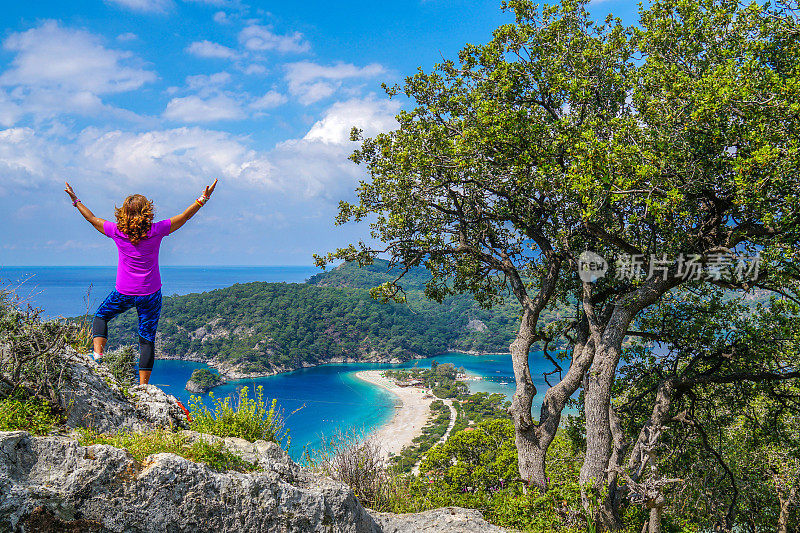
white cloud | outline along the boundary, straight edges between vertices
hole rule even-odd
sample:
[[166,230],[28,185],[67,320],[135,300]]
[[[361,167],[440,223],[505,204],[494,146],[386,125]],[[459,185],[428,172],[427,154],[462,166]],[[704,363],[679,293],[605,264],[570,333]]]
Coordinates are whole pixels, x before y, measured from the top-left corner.
[[393,116],[401,109],[398,101],[378,100],[370,96],[364,99],[355,99],[337,103],[330,107],[321,120],[316,123],[302,139],[292,139],[279,143],[269,154],[269,160],[275,168],[275,174],[282,176],[291,183],[291,189],[307,197],[321,197],[332,201],[336,201],[351,193],[359,178],[363,178],[363,171],[347,158],[357,146],[349,140],[349,132],[353,126],[363,129],[366,135],[371,136],[397,127]]
[[34,187],[59,185],[66,179],[94,186],[99,194],[110,191],[117,192],[135,186],[156,186],[171,190],[184,189],[186,183],[199,186],[208,178],[213,176],[234,181],[244,186],[283,188],[282,184],[273,178],[273,167],[264,153],[249,148],[244,141],[226,132],[189,127],[142,132],[106,131],[89,127],[70,140],[43,136],[30,128],[12,128],[0,131],[0,172],[3,176],[0,186],[0,193]]
[[117,36],[116,39],[121,42],[127,42],[131,41],[136,40],[138,39],[138,35],[134,33],[130,32],[126,32],[128,33],[124,33]]
[[216,7],[224,7],[241,9],[242,7],[241,3],[237,0],[183,0],[191,3],[198,3]]
[[241,119],[246,116],[237,101],[225,95],[220,94],[209,98],[202,98],[196,94],[181,98],[173,98],[168,104],[164,113],[164,117],[171,120],[194,123]]
[[218,90],[223,86],[229,83],[231,79],[230,73],[224,71],[209,75],[200,75],[188,76],[186,79],[187,85],[189,89],[199,91],[203,94],[207,94],[207,91],[214,91]]
[[345,144],[349,143],[351,128],[356,127],[363,130],[365,135],[370,136],[397,128],[395,117],[400,108],[399,102],[390,100],[378,100],[371,96],[365,99],[356,98],[343,102],[337,102],[328,109],[322,119],[315,123],[303,139],[307,141],[318,141],[328,144]]
[[248,50],[255,51],[269,51],[273,50],[286,53],[292,52],[296,53],[307,52],[310,48],[310,44],[303,39],[303,35],[299,32],[295,32],[289,35],[279,35],[272,32],[270,27],[252,24],[243,29],[239,34],[239,40]]
[[262,75],[267,74],[268,70],[265,66],[258,64],[249,64],[244,71],[245,74],[252,75]]
[[323,79],[340,80],[348,78],[373,77],[381,75],[386,73],[385,69],[379,64],[375,63],[362,67],[358,67],[352,64],[340,62],[330,66],[326,66],[307,61],[287,64],[287,79],[292,84],[300,84],[308,82],[315,79]]
[[43,174],[43,168],[41,162],[38,158],[30,157],[36,150],[25,150],[20,148],[30,148],[37,144],[34,130],[30,128],[12,128],[0,131],[0,161],[6,169],[15,169],[24,173],[38,175]]
[[230,23],[230,20],[226,12],[222,11],[218,11],[220,12],[217,12],[213,15],[213,19],[216,23],[221,24],[226,24]]
[[86,165],[99,173],[125,179],[126,185],[149,183],[162,181],[176,188],[188,184],[199,185],[212,176],[246,183],[251,185],[277,187],[277,183],[270,177],[272,166],[263,154],[248,148],[239,140],[227,133],[194,127],[136,133],[118,131],[102,132],[87,129],[81,136],[80,143],[84,146],[82,157]]
[[129,9],[136,11],[144,12],[163,13],[170,9],[173,5],[171,0],[105,0],[108,2]]
[[[0,183],[0,194],[45,185],[52,186],[66,179],[72,179],[96,188],[98,194],[119,194],[134,187],[158,188],[165,190],[184,190],[186,185],[199,186],[209,177],[219,177],[243,187],[256,188],[266,187],[285,194],[285,198],[314,198],[335,201],[351,193],[359,178],[363,178],[363,170],[346,158],[356,146],[348,140],[351,127],[357,126],[370,136],[396,127],[393,117],[399,109],[399,103],[370,96],[363,99],[353,99],[333,104],[302,138],[282,141],[269,151],[252,149],[248,140],[223,131],[210,130],[195,126],[141,132],[87,128],[77,134],[64,136],[61,130],[46,135],[29,128],[11,128],[0,131],[0,173],[4,178]],[[261,97],[272,104],[281,100],[280,94],[272,90]]]
[[[19,103],[18,108],[25,114],[31,114],[38,118],[50,118],[65,114],[73,114],[85,116],[113,118],[137,122],[145,119],[133,112],[106,104],[97,95],[87,91],[65,91],[60,89],[19,87],[14,89],[10,93],[15,102]],[[0,109],[2,109],[2,102],[0,102]]]
[[291,92],[299,97],[300,104],[308,105],[333,95],[341,84],[339,83],[334,84],[326,82],[319,81],[313,83],[307,84],[297,87],[290,88]]
[[379,64],[374,63],[361,67],[348,63],[340,62],[330,66],[322,65],[307,61],[286,64],[286,79],[289,86],[289,90],[292,95],[297,96],[300,102],[306,105],[310,104],[332,95],[341,87],[343,80],[355,78],[366,78],[378,76],[386,73],[385,69]]
[[190,53],[199,57],[210,58],[234,59],[238,56],[237,52],[230,48],[220,44],[211,42],[207,40],[193,42],[186,50]]
[[288,98],[284,95],[274,90],[270,90],[262,96],[251,103],[250,107],[257,110],[263,110],[277,107],[287,102]]
[[7,127],[13,126],[25,113],[21,106],[14,102],[4,91],[0,90],[0,126]]
[[58,143],[52,143],[40,136],[31,128],[11,128],[4,130],[0,130],[0,173],[3,177],[0,187],[0,195],[6,193],[6,187],[16,190],[34,187],[44,182],[60,178],[54,178],[57,169],[62,173],[68,170],[69,165],[62,163],[70,157],[71,151]]
[[293,139],[279,143],[269,154],[269,160],[275,167],[273,174],[280,177],[285,183],[283,187],[306,198],[321,197],[336,202],[352,190],[354,185],[362,174],[361,170],[347,158],[355,146],[349,147],[337,144],[330,144],[302,139]]
[[63,28],[54,21],[47,21],[38,27],[24,32],[11,34],[2,44],[5,49],[16,53],[10,68],[0,75],[0,84],[8,86],[22,86],[54,88],[70,91],[84,91],[95,94],[104,94],[130,91],[156,79],[156,74],[139,66],[130,65],[134,59],[131,53],[105,48],[97,37],[87,32]]

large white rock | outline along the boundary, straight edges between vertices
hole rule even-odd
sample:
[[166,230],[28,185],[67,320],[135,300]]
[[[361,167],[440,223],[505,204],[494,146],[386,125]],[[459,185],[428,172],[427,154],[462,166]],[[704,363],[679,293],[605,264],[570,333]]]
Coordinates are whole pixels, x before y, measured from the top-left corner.
[[[306,532],[379,532],[379,528],[348,487],[330,480],[301,473],[284,452],[278,455],[272,446],[257,462],[271,468],[256,473],[218,472],[205,465],[192,462],[173,454],[155,454],[139,465],[126,451],[105,445],[81,446],[72,440],[61,437],[34,437],[25,432],[0,432],[0,530],[35,532],[43,521],[68,529],[122,532],[138,531],[155,532],[186,531],[237,532],[289,531]],[[295,472],[295,478],[280,472]]]
[[78,427],[92,428],[100,432],[114,432],[122,430],[135,431],[153,429],[157,427],[187,427],[187,420],[175,397],[168,395],[154,385],[136,386],[125,390],[105,367],[95,362],[91,356],[78,353],[68,347],[62,356],[66,359],[64,385],[60,392],[59,403],[67,416],[66,425],[73,428]]

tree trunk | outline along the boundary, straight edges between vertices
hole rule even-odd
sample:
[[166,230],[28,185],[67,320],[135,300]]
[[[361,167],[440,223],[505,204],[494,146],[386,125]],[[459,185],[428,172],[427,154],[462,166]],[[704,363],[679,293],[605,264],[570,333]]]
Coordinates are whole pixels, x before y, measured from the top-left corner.
[[650,509],[649,523],[648,526],[648,533],[661,533],[662,530],[661,525],[661,519],[662,507],[654,507]]
[[623,525],[620,518],[619,510],[621,506],[621,502],[624,492],[619,485],[619,472],[627,451],[627,443],[622,426],[622,421],[614,410],[612,406],[609,406],[609,415],[612,449],[609,461],[607,480],[608,494],[605,496],[609,504],[607,508],[611,511],[606,521],[613,524],[615,529],[621,529]]
[[529,352],[534,338],[534,333],[531,313],[526,310],[523,314],[519,330],[515,339],[510,348],[516,383],[516,389],[512,399],[512,404],[510,411],[515,427],[515,437],[517,448],[519,469],[521,477],[542,490],[546,490],[547,482],[545,471],[545,457],[546,447],[542,451],[541,441],[538,437],[532,418],[531,411],[533,399],[537,393],[531,377],[528,361]]
[[593,355],[591,340],[588,337],[588,326],[585,317],[578,323],[576,341],[573,347],[571,365],[561,381],[548,389],[543,400],[538,423],[532,420],[532,403],[536,393],[536,389],[532,382],[528,360],[528,355],[532,341],[527,343],[528,333],[521,328],[517,338],[511,346],[512,359],[516,381],[516,391],[509,411],[515,424],[515,437],[518,453],[519,470],[522,478],[543,491],[547,489],[546,464],[546,453],[556,434],[560,423],[561,414],[569,399],[580,386],[586,371],[591,364]]
[[797,487],[791,489],[787,497],[782,497],[780,491],[778,493],[780,505],[780,509],[777,526],[777,533],[788,533],[788,524],[790,507],[797,493]]
[[519,329],[510,349],[516,384],[516,388],[509,411],[515,426],[515,439],[517,444],[519,469],[521,477],[542,490],[546,490],[547,482],[545,470],[546,452],[555,434],[555,430],[541,434],[540,429],[532,418],[532,403],[537,391],[531,377],[528,361],[530,349],[536,338],[536,328],[541,311],[545,308],[555,290],[561,268],[562,259],[555,254],[548,243],[539,243],[548,260],[547,272],[542,280],[538,294],[535,298],[531,299],[522,279],[508,258],[504,258],[504,271],[509,279],[512,291],[519,300],[523,308]]
[[[611,391],[621,350],[621,337],[618,343],[608,343],[617,337],[614,330],[605,329],[612,334],[610,339],[604,338],[600,349],[596,352],[586,383],[584,401],[586,424],[586,453],[579,477],[584,506],[588,509],[592,500],[597,503],[599,517],[606,528],[615,528],[620,522],[614,518],[614,510],[609,497],[607,482],[607,471],[612,452],[611,428],[609,414]],[[627,323],[623,332],[627,330]]]
[[515,433],[520,475],[524,479],[528,481],[529,486],[538,488],[541,492],[546,490],[548,481],[546,475],[546,455],[547,447],[543,447],[541,441],[535,434],[534,430],[524,431],[517,430]]
[[591,500],[596,500],[599,508],[598,516],[604,527],[611,529],[618,528],[620,521],[613,504],[613,487],[609,486],[608,470],[616,465],[610,465],[612,454],[612,439],[609,413],[611,394],[622,349],[622,344],[633,319],[640,311],[654,303],[667,291],[679,283],[678,278],[659,279],[653,278],[632,292],[617,298],[611,311],[607,321],[598,324],[593,303],[584,288],[584,310],[590,320],[591,336],[597,348],[586,380],[584,402],[586,425],[586,453],[579,477],[584,508],[589,509]]

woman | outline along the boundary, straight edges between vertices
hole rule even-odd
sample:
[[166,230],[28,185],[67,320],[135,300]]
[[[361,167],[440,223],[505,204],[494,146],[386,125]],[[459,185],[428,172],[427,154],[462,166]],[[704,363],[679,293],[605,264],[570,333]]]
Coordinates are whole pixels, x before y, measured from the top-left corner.
[[96,361],[101,361],[107,340],[107,323],[117,315],[133,307],[137,308],[139,342],[140,346],[139,379],[140,384],[148,384],[154,361],[154,341],[162,304],[161,285],[158,257],[161,240],[181,227],[208,201],[217,184],[217,180],[210,186],[206,186],[203,194],[182,213],[169,219],[153,223],[154,209],[152,202],[143,196],[138,194],[127,197],[121,208],[115,208],[116,224],[96,217],[77,197],[68,182],[65,191],[84,218],[99,231],[114,241],[118,249],[118,264],[115,288],[100,306],[94,316],[92,328],[94,351],[93,356]]

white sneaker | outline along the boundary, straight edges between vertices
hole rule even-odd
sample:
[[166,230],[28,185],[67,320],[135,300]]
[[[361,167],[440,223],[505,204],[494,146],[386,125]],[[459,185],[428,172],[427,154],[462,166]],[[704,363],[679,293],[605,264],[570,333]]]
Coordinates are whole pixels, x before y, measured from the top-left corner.
[[102,354],[99,354],[95,352],[94,351],[92,355],[94,360],[98,363],[102,362],[103,356]]

